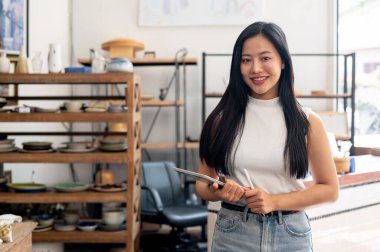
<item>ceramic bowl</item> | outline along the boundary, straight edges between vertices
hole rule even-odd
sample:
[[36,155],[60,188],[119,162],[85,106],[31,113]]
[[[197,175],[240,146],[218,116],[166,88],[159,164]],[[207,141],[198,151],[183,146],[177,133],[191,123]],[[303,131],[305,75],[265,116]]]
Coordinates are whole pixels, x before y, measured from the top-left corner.
[[68,112],[76,112],[81,111],[83,104],[81,101],[66,101],[68,102],[64,102],[64,106]]
[[114,226],[117,225],[121,225],[125,220],[125,212],[123,208],[113,208],[109,209],[105,209],[102,214],[102,220],[106,225],[110,225]]
[[44,215],[40,215],[37,217],[38,223],[42,226],[52,226],[54,222],[54,219],[52,215],[48,214],[42,214]]
[[94,231],[97,227],[97,223],[93,221],[83,221],[77,224],[77,228],[83,231]]
[[78,222],[79,218],[79,213],[76,211],[67,211],[63,213],[63,218],[65,222],[65,223],[70,224],[76,224]]
[[106,66],[106,70],[109,72],[133,72],[133,65],[129,60],[128,58],[112,58],[108,64]]

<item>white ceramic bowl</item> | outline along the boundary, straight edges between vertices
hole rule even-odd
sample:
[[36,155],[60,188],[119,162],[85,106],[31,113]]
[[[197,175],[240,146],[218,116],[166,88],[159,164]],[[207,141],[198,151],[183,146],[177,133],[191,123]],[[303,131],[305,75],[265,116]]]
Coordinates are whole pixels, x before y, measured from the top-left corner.
[[103,222],[107,225],[121,225],[125,220],[125,210],[122,208],[110,208],[112,209],[107,209],[103,210],[102,217]]
[[69,111],[76,112],[81,110],[83,103],[79,101],[66,101],[68,102],[64,102],[64,106],[68,112]]
[[63,218],[65,222],[65,223],[70,224],[76,224],[78,222],[79,218],[79,214],[76,212],[72,212],[68,211],[70,212],[64,212],[63,214]]

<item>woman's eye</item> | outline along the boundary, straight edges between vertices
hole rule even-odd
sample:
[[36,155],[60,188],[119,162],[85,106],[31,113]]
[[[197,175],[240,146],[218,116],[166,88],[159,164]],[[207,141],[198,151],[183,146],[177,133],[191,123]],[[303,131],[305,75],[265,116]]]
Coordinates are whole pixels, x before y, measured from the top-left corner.
[[270,57],[264,57],[263,56],[262,61],[266,61],[270,60]]
[[250,59],[244,58],[240,61],[243,63],[247,63],[250,62]]

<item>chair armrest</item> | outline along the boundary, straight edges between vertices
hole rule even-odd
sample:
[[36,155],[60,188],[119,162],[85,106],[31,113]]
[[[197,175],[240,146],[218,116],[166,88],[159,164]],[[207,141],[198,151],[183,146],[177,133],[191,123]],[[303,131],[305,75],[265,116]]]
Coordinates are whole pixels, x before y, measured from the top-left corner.
[[162,212],[163,210],[163,205],[162,201],[158,192],[155,188],[153,188],[146,186],[142,185],[141,188],[142,190],[146,190],[151,196],[154,202],[155,207],[158,212]]

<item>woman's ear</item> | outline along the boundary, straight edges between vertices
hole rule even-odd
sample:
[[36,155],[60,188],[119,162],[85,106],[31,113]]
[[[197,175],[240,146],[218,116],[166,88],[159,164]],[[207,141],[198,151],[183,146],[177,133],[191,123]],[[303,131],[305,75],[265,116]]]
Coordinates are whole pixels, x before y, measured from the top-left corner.
[[283,62],[281,65],[281,69],[284,69],[285,68],[285,64]]

